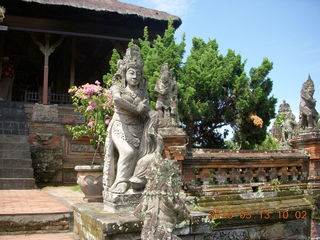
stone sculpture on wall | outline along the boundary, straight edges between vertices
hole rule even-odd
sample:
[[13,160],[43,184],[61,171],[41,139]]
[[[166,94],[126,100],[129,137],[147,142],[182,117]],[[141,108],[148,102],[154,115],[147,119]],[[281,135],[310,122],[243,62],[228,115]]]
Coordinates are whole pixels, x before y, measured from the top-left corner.
[[296,123],[294,114],[293,114],[289,104],[284,101],[283,102],[279,107],[278,113],[272,129],[271,129],[273,137],[274,137],[280,142],[281,148],[285,149],[290,148],[288,144],[288,141],[290,141],[294,135],[295,132],[297,128],[297,123]]
[[316,104],[316,100],[313,98],[314,90],[315,92],[314,84],[310,76],[310,74],[307,80],[304,84],[303,84],[301,92],[300,111],[299,120],[299,124],[300,128],[305,129],[312,129],[316,128],[318,119],[319,118],[318,113],[315,108]]
[[178,119],[177,96],[177,87],[175,79],[173,76],[172,72],[169,68],[168,63],[164,63],[162,66],[160,78],[156,82],[155,90],[158,94],[156,105],[156,109],[160,120],[160,127],[176,127],[178,124]]

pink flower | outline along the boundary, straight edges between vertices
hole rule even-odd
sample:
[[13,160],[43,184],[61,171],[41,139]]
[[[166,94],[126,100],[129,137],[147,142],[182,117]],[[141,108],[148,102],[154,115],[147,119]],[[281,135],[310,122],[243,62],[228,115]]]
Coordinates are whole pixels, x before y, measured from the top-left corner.
[[93,101],[91,101],[90,100],[89,105],[93,107],[93,108],[97,106],[97,103]]
[[88,124],[86,125],[90,127],[94,126],[95,122],[95,120],[90,120]]
[[87,107],[86,111],[90,111],[94,110],[94,106],[93,108],[91,105]]
[[106,125],[109,125],[110,121],[109,119],[106,119],[105,122]]
[[95,82],[96,85],[100,86],[101,83],[97,80]]

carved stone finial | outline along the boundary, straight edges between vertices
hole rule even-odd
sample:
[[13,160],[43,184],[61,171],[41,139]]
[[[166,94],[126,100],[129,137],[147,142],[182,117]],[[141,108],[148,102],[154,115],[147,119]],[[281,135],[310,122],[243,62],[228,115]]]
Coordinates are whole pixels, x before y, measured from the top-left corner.
[[316,128],[317,123],[318,119],[319,118],[318,113],[315,108],[316,104],[316,100],[313,98],[314,90],[315,92],[314,85],[314,84],[309,74],[307,81],[303,83],[303,85],[301,91],[300,111],[299,120],[299,124],[301,128],[306,129],[304,128],[312,129]]
[[177,224],[181,223],[189,218],[189,212],[184,201],[180,198],[179,194],[182,182],[181,181],[180,173],[175,161],[166,159],[165,160],[160,155],[153,163],[147,175],[147,179],[148,181],[145,190],[138,206],[135,211],[135,215],[143,221],[143,228],[141,234],[141,240],[163,240],[170,239],[177,240],[181,239],[172,233]]
[[172,72],[169,67],[168,63],[164,63],[162,66],[160,78],[156,82],[155,90],[158,94],[158,98],[156,104],[156,109],[158,113],[160,120],[160,127],[178,127],[178,122],[177,93],[178,93],[176,84],[175,79]]

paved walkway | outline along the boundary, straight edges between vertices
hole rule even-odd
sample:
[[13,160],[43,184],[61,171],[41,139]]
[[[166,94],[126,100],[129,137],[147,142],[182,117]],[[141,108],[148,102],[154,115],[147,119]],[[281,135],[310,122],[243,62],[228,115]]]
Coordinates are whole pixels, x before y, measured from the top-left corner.
[[52,233],[50,234],[41,234],[15,235],[11,235],[1,236],[0,234],[0,240],[73,240],[77,239],[73,237],[73,233]]
[[39,190],[0,190],[0,214],[9,214],[13,215],[24,214],[47,213],[60,213],[67,212],[70,210],[65,205],[60,202],[49,195]]
[[[62,213],[71,211],[71,206],[76,203],[84,202],[83,198],[84,196],[82,192],[73,190],[69,187],[47,187],[41,190],[34,189],[32,190],[0,190],[0,215],[8,215],[31,214],[39,214]],[[76,239],[71,232],[66,233],[35,234],[4,235],[0,235],[0,240],[68,240],[72,240]]]

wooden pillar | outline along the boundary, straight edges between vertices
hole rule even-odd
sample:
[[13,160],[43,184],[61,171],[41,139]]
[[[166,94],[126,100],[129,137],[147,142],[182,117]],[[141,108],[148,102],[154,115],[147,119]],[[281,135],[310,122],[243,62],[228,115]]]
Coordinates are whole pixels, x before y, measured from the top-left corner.
[[75,37],[72,38],[71,49],[71,58],[70,75],[70,88],[75,85],[75,66],[76,50],[76,41]]
[[4,35],[1,31],[0,34],[0,78],[1,80],[2,73],[2,69],[3,53],[4,37]]
[[54,44],[50,46],[50,34],[48,33],[45,34],[45,43],[43,44],[39,41],[36,38],[32,32],[31,35],[30,33],[32,39],[39,47],[44,56],[44,70],[43,89],[43,96],[42,103],[44,104],[48,104],[48,87],[49,67],[49,57],[62,42],[64,38],[64,36],[61,36],[59,40]]

